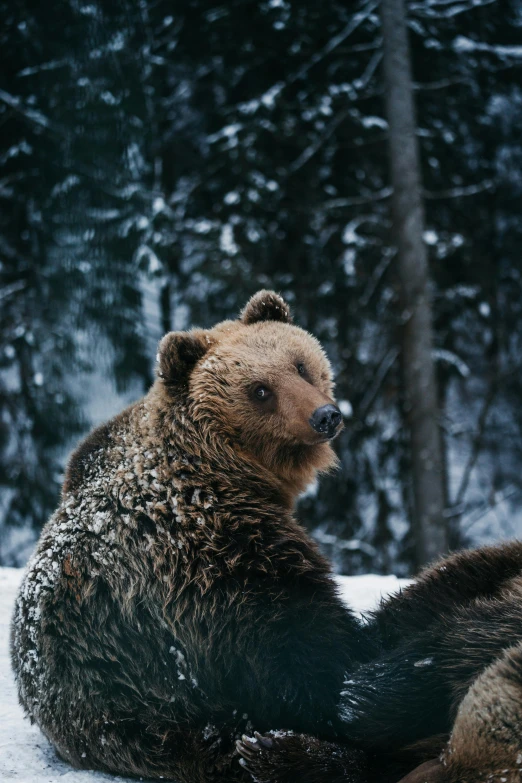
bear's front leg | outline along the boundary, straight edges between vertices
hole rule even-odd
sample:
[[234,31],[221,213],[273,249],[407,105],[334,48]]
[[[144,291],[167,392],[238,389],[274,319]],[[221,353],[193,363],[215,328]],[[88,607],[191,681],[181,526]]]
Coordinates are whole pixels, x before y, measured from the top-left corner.
[[240,762],[250,773],[255,783],[334,783],[363,783],[366,779],[366,761],[364,752],[354,748],[322,740],[306,735],[289,732],[271,732],[265,737],[256,732],[253,738],[245,737],[237,743],[237,748],[242,758]]

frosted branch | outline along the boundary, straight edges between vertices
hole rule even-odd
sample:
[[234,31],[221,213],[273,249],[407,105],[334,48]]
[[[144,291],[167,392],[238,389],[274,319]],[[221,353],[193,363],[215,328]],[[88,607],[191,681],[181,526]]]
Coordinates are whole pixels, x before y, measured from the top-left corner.
[[19,98],[11,95],[0,88],[0,100],[25,117],[32,122],[46,128],[52,127],[50,121],[42,113],[23,104]]
[[492,180],[487,179],[480,183],[467,186],[461,186],[439,191],[430,191],[424,190],[423,196],[429,200],[434,200],[472,196],[496,188],[496,183]]
[[452,18],[471,11],[483,8],[496,2],[496,0],[482,0],[482,2],[475,0],[471,2],[454,2],[454,0],[447,0],[449,1],[433,2],[428,4],[424,3],[415,3],[410,6],[410,11],[415,13],[419,17],[427,19],[435,19]]
[[323,208],[328,209],[357,206],[379,202],[387,199],[391,196],[393,191],[391,187],[385,187],[378,191],[376,191],[368,196],[364,196],[351,198],[343,198],[329,199],[323,203]]
[[310,70],[332,52],[350,36],[361,24],[368,19],[378,6],[379,2],[370,2],[365,8],[355,15],[340,33],[330,39],[330,41],[305,64],[284,82],[278,82],[258,97],[240,105],[239,109],[245,113],[249,114],[254,113],[262,105],[269,107],[273,105],[275,98],[279,96],[283,90],[297,81],[305,78]]

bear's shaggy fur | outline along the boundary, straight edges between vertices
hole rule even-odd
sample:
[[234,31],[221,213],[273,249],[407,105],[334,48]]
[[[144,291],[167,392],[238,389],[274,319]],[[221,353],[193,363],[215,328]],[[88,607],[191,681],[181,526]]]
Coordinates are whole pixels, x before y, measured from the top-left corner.
[[[358,666],[348,677],[341,694],[340,709],[345,735],[369,753],[368,779],[376,781],[398,780],[393,771],[429,758],[400,783],[519,783],[522,779],[522,542],[511,543],[455,554],[421,573],[415,584],[384,602],[366,628],[378,641],[380,651],[374,660]],[[295,734],[242,741],[239,747],[257,781],[275,783],[308,782],[350,783],[353,778],[346,768],[350,761],[350,750],[342,746]]]
[[[61,504],[45,528],[21,586],[12,624],[12,658],[22,705],[64,758],[76,767],[193,783],[248,780],[248,774],[239,764],[235,741],[243,732],[264,731],[281,726],[331,741],[341,729],[336,707],[346,671],[371,656],[370,645],[360,627],[338,598],[328,565],[291,513],[297,495],[316,475],[336,462],[327,437],[311,428],[309,418],[318,407],[333,403],[331,369],[318,341],[292,324],[287,304],[272,292],[260,292],[249,302],[238,321],[225,322],[212,329],[168,334],[159,345],[158,379],[146,397],[91,434],[74,453],[68,466]],[[345,766],[356,776],[361,754],[353,750]]]

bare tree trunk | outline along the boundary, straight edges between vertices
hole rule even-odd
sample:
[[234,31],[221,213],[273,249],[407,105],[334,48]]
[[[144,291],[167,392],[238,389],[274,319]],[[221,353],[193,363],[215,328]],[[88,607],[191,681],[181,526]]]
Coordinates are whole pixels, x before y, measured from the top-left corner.
[[384,43],[384,65],[389,133],[389,146],[393,192],[392,200],[393,222],[398,253],[398,274],[400,283],[404,401],[404,413],[410,436],[415,512],[414,526],[417,567],[446,552],[448,545],[447,527],[444,515],[445,497],[442,464],[442,439],[438,421],[438,399],[432,349],[432,314],[429,293],[429,275],[426,248],[423,239],[424,213],[421,195],[421,178],[412,90],[412,82],[404,0],[381,0],[381,13]]

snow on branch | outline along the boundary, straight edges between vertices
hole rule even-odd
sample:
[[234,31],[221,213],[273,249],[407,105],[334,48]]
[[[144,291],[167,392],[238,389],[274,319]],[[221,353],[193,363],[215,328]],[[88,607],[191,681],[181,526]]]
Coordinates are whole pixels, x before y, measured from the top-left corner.
[[415,13],[419,17],[433,19],[452,18],[464,13],[482,8],[492,4],[497,0],[471,0],[471,2],[454,2],[454,0],[439,0],[439,2],[432,0],[431,2],[425,3],[415,3],[410,6],[410,11]]
[[357,206],[378,202],[389,198],[393,191],[391,187],[385,187],[378,191],[376,191],[368,196],[364,196],[351,198],[340,198],[330,199],[324,202],[322,207],[328,209]]
[[17,281],[0,289],[0,301],[7,299],[15,293],[27,288],[27,281]]
[[[423,196],[428,200],[448,199],[455,198],[472,196],[495,188],[496,184],[494,180],[486,179],[483,182],[466,186],[459,186],[445,190],[435,191],[423,190]],[[364,205],[379,202],[390,198],[393,192],[392,188],[387,186],[367,196],[348,198],[336,198],[327,200],[322,204],[323,208],[328,209],[350,207]]]
[[63,59],[51,61],[34,66],[25,68],[18,72],[18,77],[24,77],[28,76],[33,75],[42,71],[54,70],[71,64],[70,60],[66,58]]
[[412,86],[415,91],[425,91],[445,89],[452,86],[463,84],[470,84],[472,80],[467,76],[462,76],[460,77],[452,77],[424,83],[413,82]]
[[432,353],[434,358],[445,362],[453,366],[464,379],[470,376],[470,370],[467,364],[459,357],[454,353],[448,350],[442,349],[435,349]]
[[453,47],[454,51],[462,53],[473,52],[485,52],[493,54],[499,57],[507,57],[522,58],[522,45],[511,45],[489,44],[475,41],[464,36],[458,36],[453,42]]
[[50,120],[40,112],[23,104],[19,98],[11,95],[0,88],[0,100],[15,110],[34,123],[46,128],[50,128],[51,126]]
[[482,181],[483,182],[466,186],[461,186],[439,191],[430,191],[424,190],[423,194],[426,199],[432,200],[454,198],[472,196],[495,188],[496,184],[493,180],[487,179]]
[[305,64],[285,81],[276,83],[259,97],[238,105],[240,111],[247,114],[253,114],[263,105],[269,108],[273,106],[276,97],[280,95],[282,91],[296,82],[306,77],[309,71],[331,53],[351,35],[361,24],[368,19],[378,6],[379,2],[371,2],[363,9],[354,15],[350,21],[341,32],[331,38],[326,45]]
[[383,56],[381,51],[377,51],[372,57],[361,78],[354,81],[353,85],[357,91],[363,90],[368,84],[375,72],[381,61]]

